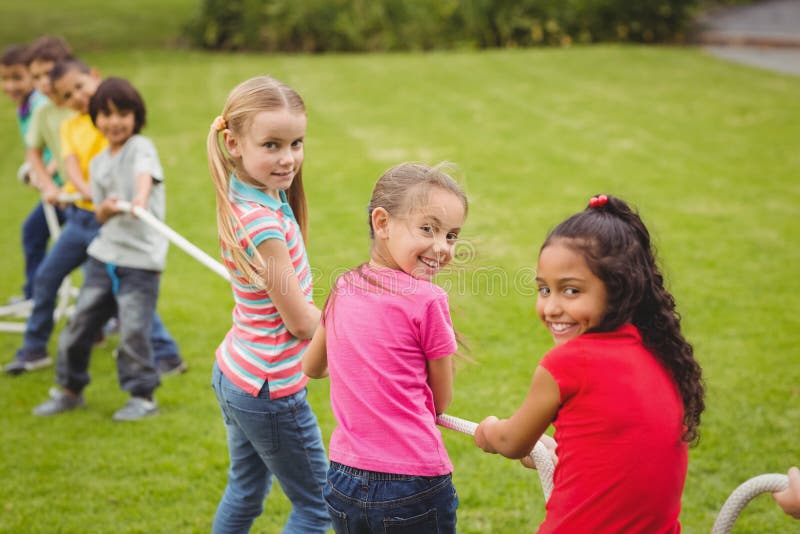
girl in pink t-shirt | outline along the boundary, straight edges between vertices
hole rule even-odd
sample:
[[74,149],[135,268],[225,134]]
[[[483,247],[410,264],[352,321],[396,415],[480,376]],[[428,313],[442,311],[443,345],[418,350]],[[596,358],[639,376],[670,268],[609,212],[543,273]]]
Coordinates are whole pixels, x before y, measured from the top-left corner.
[[454,180],[439,168],[416,164],[401,164],[385,172],[375,185],[369,207],[369,220],[372,243],[369,262],[342,275],[336,282],[324,310],[321,323],[303,357],[303,371],[314,379],[330,374],[331,405],[338,424],[329,443],[330,466],[324,494],[336,533],[384,532],[399,527],[418,533],[455,533],[458,499],[451,480],[452,466],[436,423],[436,415],[443,412],[452,400],[452,355],[458,351],[445,291],[430,281],[436,273],[449,263],[467,212],[467,197]]
[[527,396],[516,413],[504,421],[490,415],[476,428],[475,441],[483,450],[513,458],[524,458],[550,424],[554,424],[558,461],[554,475],[554,488],[546,507],[547,513],[538,533],[679,533],[680,501],[687,469],[687,444],[696,441],[705,399],[701,371],[690,344],[683,337],[673,297],[664,286],[647,230],[640,218],[622,199],[602,195],[592,198],[587,208],[558,225],[549,235],[540,251],[536,280],[538,285],[537,314],[552,335],[556,345],[537,366]]

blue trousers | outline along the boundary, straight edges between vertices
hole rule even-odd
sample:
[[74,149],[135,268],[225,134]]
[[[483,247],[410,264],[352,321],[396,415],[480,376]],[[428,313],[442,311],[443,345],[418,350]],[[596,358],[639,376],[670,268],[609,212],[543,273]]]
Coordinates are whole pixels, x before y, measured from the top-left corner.
[[[40,201],[31,211],[22,225],[21,237],[25,263],[25,282],[23,286],[23,292],[26,299],[33,299],[33,288],[35,275],[46,254],[48,242],[50,238],[50,231],[44,213],[44,209]],[[56,206],[55,210],[59,225],[64,224],[65,216],[62,210]]]
[[[66,224],[62,227],[61,235],[42,261],[34,279],[33,288],[33,309],[27,321],[23,344],[19,351],[44,356],[47,352],[47,346],[55,325],[53,316],[59,289],[62,282],[73,270],[84,264],[88,256],[87,251],[89,245],[99,231],[100,226],[93,212],[68,205],[66,212]],[[152,340],[155,359],[178,356],[178,347],[156,313],[153,319]]]
[[307,389],[273,401],[269,398],[268,383],[264,386],[259,396],[255,397],[239,388],[224,375],[215,362],[212,375],[212,385],[220,405],[226,429],[230,461],[227,486],[216,512],[213,525],[213,534],[248,533],[255,519],[263,512],[264,499],[270,490],[274,475],[293,506],[283,530],[286,534],[324,534],[330,527],[330,520],[322,494],[327,466],[327,458],[317,420],[307,401]]
[[458,499],[450,474],[438,476],[417,476],[367,471],[331,462],[324,494],[336,534],[366,534],[370,533],[393,534],[433,534],[442,533],[455,534]]

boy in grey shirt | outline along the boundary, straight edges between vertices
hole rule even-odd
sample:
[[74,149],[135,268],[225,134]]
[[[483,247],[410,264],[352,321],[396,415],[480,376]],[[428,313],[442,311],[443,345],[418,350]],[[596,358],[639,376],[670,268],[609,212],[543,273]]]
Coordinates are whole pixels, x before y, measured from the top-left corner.
[[113,419],[119,421],[134,420],[158,414],[158,408],[152,392],[161,384],[154,364],[150,337],[159,288],[160,274],[165,266],[168,243],[167,239],[130,213],[122,213],[117,204],[117,200],[126,200],[163,220],[165,208],[163,172],[155,147],[149,139],[138,134],[145,122],[145,107],[140,95],[130,83],[121,78],[109,78],[100,84],[89,104],[89,113],[98,130],[108,139],[110,145],[90,162],[90,184],[97,217],[102,226],[89,247],[83,283],[73,316],[59,338],[56,380],[61,390],[51,392],[51,399],[35,408],[34,415],[52,415],[84,406],[82,391],[89,382],[88,368],[93,341],[109,318],[118,313],[120,328],[120,340],[116,360],[120,387],[132,395],[126,405],[114,414]]

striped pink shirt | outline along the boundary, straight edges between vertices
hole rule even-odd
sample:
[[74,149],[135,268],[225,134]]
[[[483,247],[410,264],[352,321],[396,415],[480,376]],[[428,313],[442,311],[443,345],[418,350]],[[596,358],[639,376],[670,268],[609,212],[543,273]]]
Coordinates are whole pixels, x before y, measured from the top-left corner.
[[[302,373],[301,358],[310,340],[300,340],[289,332],[267,292],[256,287],[236,269],[229,252],[223,244],[221,252],[223,262],[231,275],[231,283],[235,304],[232,315],[233,324],[216,352],[216,360],[222,372],[236,385],[254,396],[258,395],[265,383],[268,383],[270,398],[275,399],[290,395],[304,388],[309,379]],[[229,197],[235,212],[256,247],[267,239],[279,239],[287,245],[293,266],[306,300],[312,302],[312,278],[301,232],[282,190],[280,201],[244,183],[232,175]],[[254,252],[243,237],[241,242],[250,254]]]

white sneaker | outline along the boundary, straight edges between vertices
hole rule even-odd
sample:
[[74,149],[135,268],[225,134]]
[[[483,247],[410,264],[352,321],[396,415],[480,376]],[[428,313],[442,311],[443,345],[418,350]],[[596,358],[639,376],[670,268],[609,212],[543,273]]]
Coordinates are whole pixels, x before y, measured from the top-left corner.
[[112,418],[115,421],[133,421],[148,417],[154,416],[158,414],[158,406],[155,399],[150,400],[140,397],[131,397],[128,401],[125,406],[115,412]]

